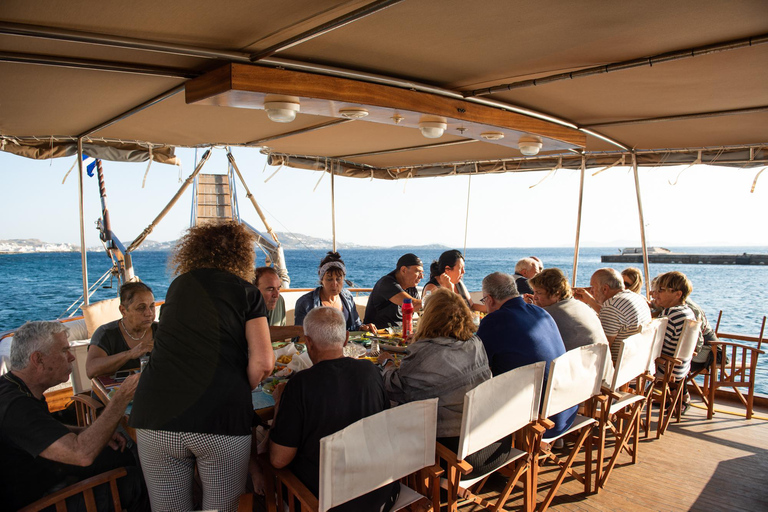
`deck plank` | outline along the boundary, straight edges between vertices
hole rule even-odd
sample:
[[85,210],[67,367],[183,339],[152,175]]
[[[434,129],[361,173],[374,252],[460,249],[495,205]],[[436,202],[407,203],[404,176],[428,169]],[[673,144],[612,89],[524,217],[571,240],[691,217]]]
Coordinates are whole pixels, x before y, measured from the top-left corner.
[[[765,490],[764,478],[768,471],[768,414],[765,409],[756,411],[756,417],[748,421],[742,417],[720,413],[711,420],[706,420],[706,410],[693,406],[679,424],[671,423],[666,434],[657,441],[653,436],[640,442],[638,463],[632,466],[628,455],[622,455],[605,488],[598,494],[584,495],[582,486],[573,479],[566,479],[549,510],[558,512],[597,511],[631,512],[684,511],[709,511],[713,510],[746,511],[768,510],[768,494]],[[543,499],[556,473],[550,465],[542,468],[539,490],[539,502]],[[484,497],[492,498],[502,486],[502,479],[494,478],[489,481]],[[505,510],[522,510],[522,499],[518,491],[507,503]],[[467,504],[459,510],[468,511],[473,508]]]

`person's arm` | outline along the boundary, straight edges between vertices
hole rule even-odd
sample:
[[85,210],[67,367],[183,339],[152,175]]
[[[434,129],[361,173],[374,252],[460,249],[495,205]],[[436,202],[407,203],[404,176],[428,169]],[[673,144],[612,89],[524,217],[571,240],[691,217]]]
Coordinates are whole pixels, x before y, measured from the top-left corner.
[[278,341],[282,341],[288,338],[301,337],[303,336],[303,327],[300,325],[295,325],[293,326],[269,326],[270,338],[272,342]]
[[269,328],[266,317],[258,317],[247,321],[245,325],[246,334],[246,338],[248,345],[248,363],[247,372],[250,385],[253,390],[270,374],[274,367],[275,362],[274,353],[271,345]]
[[105,350],[96,345],[90,345],[88,349],[86,363],[86,373],[88,378],[92,378],[103,375],[112,375],[124,365],[131,360],[140,358],[143,355],[151,352],[155,341],[151,340],[147,342],[141,342],[130,350],[111,355],[108,355]]
[[413,298],[411,295],[404,291],[402,291],[389,298],[389,301],[397,305],[402,306],[405,299],[411,299],[413,304],[414,310],[417,311],[421,309],[422,303],[422,299]]
[[602,306],[596,300],[592,294],[585,288],[574,288],[573,291],[574,298],[583,302],[589,306],[598,313],[600,313]]
[[141,374],[135,374],[125,379],[102,413],[90,426],[77,433],[72,432],[60,438],[41,452],[40,456],[50,460],[83,467],[91,465],[107,443],[112,440],[116,427],[120,420],[125,414],[125,409],[133,397]]

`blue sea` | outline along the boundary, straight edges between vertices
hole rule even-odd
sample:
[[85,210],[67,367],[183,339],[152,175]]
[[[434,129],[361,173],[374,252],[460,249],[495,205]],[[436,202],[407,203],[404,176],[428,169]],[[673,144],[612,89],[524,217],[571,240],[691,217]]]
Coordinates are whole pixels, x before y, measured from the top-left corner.
[[[0,332],[18,327],[25,321],[59,318],[82,293],[80,253],[40,253],[36,254],[0,254]],[[768,267],[707,265],[650,264],[651,275],[673,270],[683,271],[695,285],[692,297],[705,311],[714,327],[719,311],[723,311],[722,330],[757,335],[762,317],[768,313]],[[546,267],[559,267],[570,277],[573,265],[573,251],[569,248],[468,248],[466,252],[466,268],[465,283],[470,290],[479,290],[482,278],[493,271],[513,272],[515,262],[521,258],[534,255],[539,257]],[[392,270],[399,256],[407,252],[415,252],[425,263],[425,267],[441,253],[442,249],[349,249],[340,251],[348,270],[347,278],[359,287],[372,287],[379,277]],[[168,252],[133,252],[134,267],[141,279],[152,287],[158,300],[164,298],[171,279],[167,266]],[[306,288],[317,286],[317,266],[325,252],[318,250],[286,250],[286,259],[293,288]],[[585,248],[580,251],[577,273],[577,286],[588,286],[590,274],[604,265],[600,263],[600,254],[616,254],[617,247],[605,248]],[[768,247],[673,247],[674,252],[723,254],[768,252]],[[89,252],[89,282],[93,283],[110,268],[111,262],[104,253]],[[768,360],[763,357],[759,364],[758,391],[768,395]],[[95,301],[117,296],[116,282],[112,288],[99,288],[90,300]],[[620,270],[626,265],[614,265]]]

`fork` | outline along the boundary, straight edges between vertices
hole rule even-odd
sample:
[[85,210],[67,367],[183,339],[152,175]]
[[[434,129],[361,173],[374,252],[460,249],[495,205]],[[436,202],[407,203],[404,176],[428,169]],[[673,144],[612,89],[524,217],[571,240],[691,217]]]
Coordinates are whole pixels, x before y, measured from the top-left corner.
[[369,352],[369,356],[372,357],[378,357],[380,354],[380,348],[378,340],[372,338]]

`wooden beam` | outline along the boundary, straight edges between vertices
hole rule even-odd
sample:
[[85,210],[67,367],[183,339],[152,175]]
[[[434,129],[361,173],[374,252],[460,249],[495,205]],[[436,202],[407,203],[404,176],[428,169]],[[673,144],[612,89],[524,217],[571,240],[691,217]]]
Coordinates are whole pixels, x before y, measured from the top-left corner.
[[[542,137],[545,151],[552,149],[583,148],[586,144],[586,135],[574,129],[515,113],[463,100],[395,87],[329,76],[244,64],[230,63],[186,83],[186,103],[262,109],[266,94],[294,96],[301,98],[301,113],[333,117],[339,117],[338,108],[349,105],[360,106],[370,110],[370,115],[365,120],[417,128],[420,115],[444,116],[448,121],[449,129],[459,130],[462,136],[481,140],[480,133],[490,130],[501,131],[506,137],[493,143],[516,148],[519,136],[525,134]],[[396,121],[392,118],[395,113],[403,118]]]

